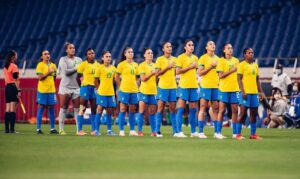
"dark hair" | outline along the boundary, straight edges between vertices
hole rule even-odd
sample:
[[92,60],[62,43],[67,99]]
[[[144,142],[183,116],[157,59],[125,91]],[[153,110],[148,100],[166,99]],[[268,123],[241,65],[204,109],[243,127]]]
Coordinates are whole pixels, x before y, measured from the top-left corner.
[[87,56],[87,53],[92,50],[94,49],[91,48],[87,48],[86,53],[85,51],[85,56]]
[[70,42],[66,42],[64,46],[64,47],[67,51],[69,45],[74,45],[74,44]]
[[6,54],[5,63],[4,67],[7,69],[9,68],[10,64],[11,62],[12,64],[12,58],[16,56],[17,52],[13,50],[9,50],[7,56]]
[[[43,54],[43,52],[48,51],[49,50],[42,50],[40,55],[42,58]],[[41,58],[40,61],[43,61],[43,59]]]
[[166,44],[169,43],[171,44],[172,43],[168,41],[164,41],[162,44],[161,48],[163,49]]
[[184,41],[184,45],[183,48],[184,52],[186,52],[186,50],[184,48],[187,44],[187,43],[191,41],[192,42],[194,42],[190,39],[188,39]]
[[279,92],[281,96],[283,96],[282,93],[282,92],[279,88],[275,87],[272,89],[272,98],[271,105],[272,109],[275,103],[274,95],[278,92]]
[[252,48],[248,47],[243,50],[243,54],[245,55],[248,50]]
[[121,55],[121,61],[122,61],[126,60],[125,52],[129,49],[134,49],[132,47],[128,47],[128,46],[124,48]]
[[106,50],[105,50],[101,53],[101,57],[105,57],[103,56],[107,53],[110,53],[110,51]]
[[281,64],[280,64],[277,64],[276,69],[281,69],[282,71],[283,67]]
[[223,47],[222,56],[222,57],[226,58],[226,53],[225,55],[224,50],[227,45],[232,45],[229,43],[225,43]]
[[147,50],[151,50],[153,49],[147,47],[143,49],[142,53],[145,54]]

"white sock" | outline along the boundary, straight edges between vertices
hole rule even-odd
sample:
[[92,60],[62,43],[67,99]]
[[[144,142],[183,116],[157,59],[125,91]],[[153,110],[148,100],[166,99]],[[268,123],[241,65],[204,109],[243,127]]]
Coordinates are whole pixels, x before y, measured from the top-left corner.
[[64,124],[66,113],[67,110],[63,108],[60,108],[59,114],[58,118],[59,116],[59,131],[62,130],[64,130]]
[[74,116],[76,123],[76,131],[78,131],[78,118],[79,108],[75,108],[73,109],[74,111]]

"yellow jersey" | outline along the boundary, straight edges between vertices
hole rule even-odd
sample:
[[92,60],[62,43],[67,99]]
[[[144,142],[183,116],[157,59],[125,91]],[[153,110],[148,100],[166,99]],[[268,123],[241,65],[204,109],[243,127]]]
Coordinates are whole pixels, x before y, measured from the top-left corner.
[[99,68],[100,64],[96,61],[95,61],[92,63],[90,63],[86,60],[85,60],[78,66],[77,73],[82,74],[83,78],[82,83],[81,81],[81,86],[87,86],[89,85],[94,86],[94,75],[97,68]]
[[110,65],[107,67],[104,65],[102,63],[96,71],[94,76],[95,78],[99,78],[100,82],[100,84],[98,90],[98,94],[104,96],[114,96],[115,94],[113,83],[114,76],[116,72],[116,68],[112,65]]
[[[200,76],[202,77],[200,82],[200,86],[203,88],[218,88],[219,78],[217,73],[216,68],[212,68],[207,74]],[[211,57],[207,54],[205,54],[201,56],[198,61],[198,65],[199,67],[203,67],[205,69],[209,68],[214,61],[219,61],[219,57],[215,55],[212,57]]]
[[[176,79],[175,68],[172,68],[168,70],[163,74],[159,76],[159,80],[158,87],[164,89],[175,89],[177,88]],[[166,68],[169,64],[170,63],[176,63],[177,60],[176,57],[171,56],[171,57],[168,58],[164,56],[161,56],[157,58],[156,63],[156,68],[160,70],[162,70]]]
[[[180,74],[179,87],[182,88],[197,88],[199,87],[197,81],[197,75],[196,68],[194,68],[184,73]],[[189,66],[194,62],[197,64],[197,62],[198,58],[194,55],[188,56],[184,53],[179,56],[178,57],[176,65],[177,68],[185,68]]]
[[121,82],[120,89],[122,92],[133,93],[137,93],[138,91],[138,87],[136,81],[136,75],[138,75],[138,64],[134,62],[129,63],[127,62],[129,61],[125,60],[118,64],[116,73],[117,72],[120,76],[121,74]]
[[244,90],[246,94],[256,94],[258,93],[257,82],[257,78],[259,75],[259,69],[257,63],[254,62],[250,63],[243,61],[238,66],[237,73],[240,75],[242,75],[242,82]]
[[42,74],[44,75],[48,73],[50,67],[51,68],[55,71],[50,75],[48,76],[43,80],[39,80],[38,83],[38,92],[43,93],[54,93],[56,92],[54,78],[55,74],[57,70],[56,64],[52,63],[47,64],[43,62],[39,62],[36,68],[36,73],[38,74]]
[[[146,81],[141,81],[141,84],[139,90],[141,93],[151,95],[157,94],[156,81],[156,75],[154,75]],[[139,75],[147,75],[151,73],[151,72],[155,70],[155,64],[153,63],[149,64],[145,61],[141,63],[138,68]]]
[[[219,90],[223,92],[235,92],[239,91],[239,88],[237,78],[237,72],[233,72],[224,78],[220,79],[219,86]],[[223,57],[221,58],[220,58],[216,68],[217,72],[223,72],[223,73],[227,72],[233,68],[233,67],[237,67],[239,63],[239,61],[237,58],[233,57],[230,59],[226,59]]]

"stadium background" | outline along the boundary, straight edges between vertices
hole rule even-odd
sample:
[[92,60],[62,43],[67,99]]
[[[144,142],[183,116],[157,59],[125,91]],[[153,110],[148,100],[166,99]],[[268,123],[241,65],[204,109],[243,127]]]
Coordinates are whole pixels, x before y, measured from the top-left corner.
[[[142,60],[141,50],[145,47],[149,47],[153,49],[156,57],[162,54],[161,45],[165,40],[173,43],[173,55],[177,56],[183,52],[183,42],[187,39],[192,39],[195,44],[195,55],[200,56],[204,51],[205,43],[209,40],[215,41],[218,55],[220,55],[223,44],[229,42],[234,46],[234,56],[241,58],[244,47],[252,47],[255,53],[255,57],[261,68],[261,76],[265,92],[269,94],[270,88],[269,84],[275,63],[282,63],[285,67],[284,72],[288,73],[294,81],[300,77],[299,67],[300,45],[300,0],[205,0],[114,0],[110,1],[102,0],[53,0],[49,1],[29,0],[0,0],[0,64],[2,68],[6,52],[10,49],[15,49],[18,53],[18,64],[21,71],[21,86],[24,90],[22,97],[28,112],[25,116],[19,108],[17,114],[19,122],[26,122],[31,116],[35,116],[35,96],[37,80],[33,70],[39,61],[41,50],[49,49],[53,61],[57,64],[60,57],[65,55],[64,44],[68,40],[76,45],[77,56],[84,58],[84,52],[89,47],[94,48],[98,59],[102,50],[110,50],[115,60],[119,59],[123,47],[130,45],[135,51],[135,58],[138,62]],[[0,78],[0,120],[4,115],[4,86],[3,73],[1,69]],[[55,85],[59,84],[58,78]]]

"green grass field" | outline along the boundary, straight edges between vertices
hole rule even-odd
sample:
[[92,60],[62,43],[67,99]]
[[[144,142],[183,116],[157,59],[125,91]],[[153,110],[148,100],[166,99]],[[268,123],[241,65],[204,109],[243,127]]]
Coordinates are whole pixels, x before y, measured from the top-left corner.
[[[236,178],[285,178],[300,178],[300,130],[276,129],[259,129],[258,132],[264,139],[260,141],[247,140],[239,141],[230,139],[220,140],[216,140],[211,137],[214,129],[210,128],[205,129],[210,138],[205,140],[193,138],[179,139],[171,137],[171,127],[163,127],[164,138],[156,138],[150,137],[149,127],[145,127],[146,137],[112,137],[106,136],[102,127],[102,136],[74,136],[75,125],[66,125],[66,131],[70,134],[66,136],[52,135],[48,134],[49,126],[43,125],[44,135],[35,135],[35,125],[18,124],[16,128],[21,133],[17,134],[3,134],[3,124],[1,124],[0,143],[0,178],[78,178],[147,178],[151,179],[164,178],[216,178],[220,179],[229,178],[229,179]],[[225,135],[230,136],[232,130],[228,128],[223,130]],[[249,130],[243,128],[245,136],[248,136]],[[189,135],[189,128],[184,127],[185,133]],[[85,126],[87,132],[89,127]]]

